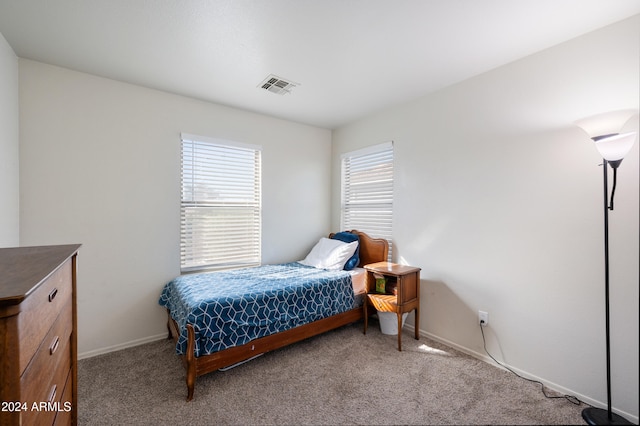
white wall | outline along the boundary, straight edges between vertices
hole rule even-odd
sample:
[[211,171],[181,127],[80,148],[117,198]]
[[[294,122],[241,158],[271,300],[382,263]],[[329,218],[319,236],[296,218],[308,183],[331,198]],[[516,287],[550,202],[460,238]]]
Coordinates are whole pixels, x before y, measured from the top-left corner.
[[[575,120],[609,110],[640,107],[639,90],[640,15],[494,70],[415,101],[395,107],[333,131],[332,216],[334,227],[340,223],[340,154],[392,139],[395,144],[394,240],[397,261],[421,267],[421,332],[480,357],[486,357],[477,321],[478,309],[489,312],[489,326],[485,328],[488,350],[502,362],[591,403],[606,403],[602,174],[598,152],[583,132],[572,124]],[[613,406],[638,422],[639,179],[638,142],[619,168],[615,210],[610,213]],[[627,130],[638,130],[638,117],[627,124]]]
[[0,33],[0,247],[9,247],[19,245],[19,111],[18,88],[18,59],[12,49]]
[[263,146],[263,262],[268,263],[301,259],[321,235],[330,232],[330,188],[331,134],[328,130],[305,126],[26,60],[20,58],[20,175],[21,209],[20,236],[23,245],[81,243],[78,277],[79,354],[87,356],[166,335],[166,314],[157,303],[162,286],[179,273],[180,131]]

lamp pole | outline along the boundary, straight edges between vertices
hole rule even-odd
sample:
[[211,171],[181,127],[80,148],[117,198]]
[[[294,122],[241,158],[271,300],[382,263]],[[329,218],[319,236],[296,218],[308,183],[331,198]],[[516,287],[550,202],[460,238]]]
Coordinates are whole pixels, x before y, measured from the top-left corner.
[[605,324],[606,346],[606,366],[607,388],[607,418],[610,423],[612,421],[611,394],[610,339],[610,313],[609,290],[609,246],[608,223],[609,210],[608,199],[608,161],[603,158],[603,189],[604,199],[603,203],[604,207],[604,245],[605,267]]
[[609,163],[615,171],[620,162],[616,161],[610,163],[605,159],[603,159],[603,189],[604,199],[603,203],[604,207],[604,247],[605,269],[605,324],[606,346],[606,366],[607,388],[607,410],[591,407],[587,408],[582,411],[582,418],[590,425],[628,425],[632,424],[623,417],[612,412],[611,381],[610,337],[609,278],[609,239],[608,224],[609,210],[613,210],[613,203],[609,206],[608,195],[608,169]]

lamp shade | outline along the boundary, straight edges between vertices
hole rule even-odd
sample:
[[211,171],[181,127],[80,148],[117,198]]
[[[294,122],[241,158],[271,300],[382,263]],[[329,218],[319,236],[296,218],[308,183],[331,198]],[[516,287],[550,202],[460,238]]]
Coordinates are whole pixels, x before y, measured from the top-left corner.
[[631,150],[636,138],[636,132],[629,132],[599,139],[595,143],[599,152],[606,161],[615,161],[622,160],[627,153]]
[[618,134],[625,124],[638,111],[631,109],[627,110],[621,110],[600,114],[582,119],[575,122],[575,125],[581,128],[593,139],[602,136]]

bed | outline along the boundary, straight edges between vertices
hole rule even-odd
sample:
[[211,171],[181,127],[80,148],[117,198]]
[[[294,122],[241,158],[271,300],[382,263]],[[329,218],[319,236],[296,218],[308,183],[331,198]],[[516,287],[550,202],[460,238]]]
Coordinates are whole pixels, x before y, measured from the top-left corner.
[[[196,377],[244,362],[265,353],[354,322],[363,318],[363,304],[367,275],[362,269],[364,265],[387,260],[388,242],[383,239],[376,239],[356,230],[334,234],[320,240],[303,261],[226,271],[183,275],[166,284],[158,303],[167,309],[169,338],[174,339],[177,354],[181,359],[186,370],[187,402],[193,399]],[[345,269],[318,257],[321,244],[340,244],[341,256],[354,245],[343,239],[345,235],[357,240],[355,252],[350,252]],[[336,239],[344,243],[334,243]]]

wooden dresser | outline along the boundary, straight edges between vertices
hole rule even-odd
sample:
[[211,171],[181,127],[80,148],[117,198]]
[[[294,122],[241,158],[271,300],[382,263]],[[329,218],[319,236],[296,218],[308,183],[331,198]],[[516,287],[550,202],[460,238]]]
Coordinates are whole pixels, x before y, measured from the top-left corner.
[[65,425],[77,423],[77,325],[76,302],[76,261],[79,245],[50,246],[7,248],[0,248],[0,425]]

